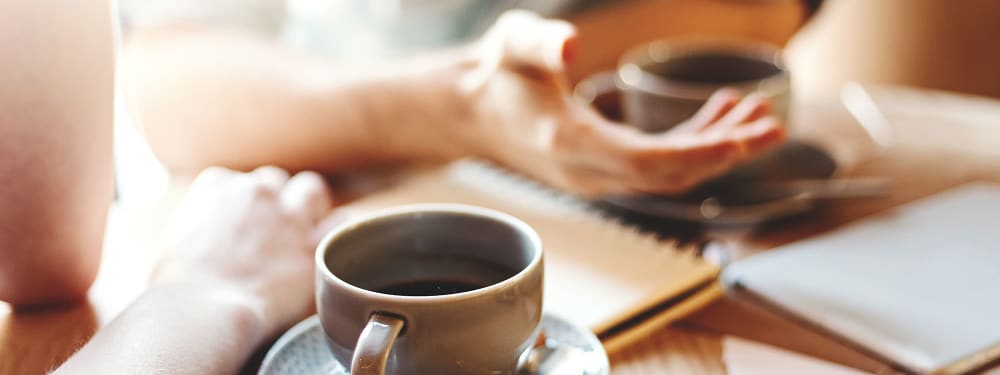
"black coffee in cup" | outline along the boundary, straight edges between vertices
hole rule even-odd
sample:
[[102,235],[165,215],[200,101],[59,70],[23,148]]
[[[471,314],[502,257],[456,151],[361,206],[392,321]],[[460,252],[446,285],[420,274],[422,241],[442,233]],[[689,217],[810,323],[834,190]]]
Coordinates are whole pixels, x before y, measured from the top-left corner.
[[771,62],[745,56],[728,53],[706,52],[704,53],[678,57],[664,61],[650,62],[639,66],[642,70],[668,80],[696,84],[723,85],[731,85],[764,79],[782,73],[782,69]]
[[[386,256],[357,258],[343,257],[343,253],[331,254],[326,260],[328,267],[336,270],[345,281],[359,288],[384,294],[403,296],[435,296],[461,293],[480,289],[506,280],[520,272],[517,263],[527,259],[490,259],[488,255],[499,251],[505,247],[519,246],[516,242],[498,241],[488,244],[477,238],[460,238],[445,232],[426,233],[426,226],[422,229],[415,223],[412,230],[399,230],[378,237],[376,241],[367,243],[361,251],[383,252]],[[431,223],[437,218],[424,216],[418,223]],[[379,246],[392,242],[393,246],[375,250]],[[385,223],[372,224],[376,227]]]
[[[458,254],[475,251],[457,249],[453,251],[443,251],[438,255],[424,255],[412,256],[413,253],[419,253],[418,249],[411,248],[407,245],[425,243],[436,240],[431,236],[403,242],[393,250],[397,252],[395,256],[382,258],[378,263],[370,263],[365,267],[374,267],[386,271],[376,273],[364,278],[354,279],[358,287],[384,294],[403,296],[433,296],[454,294],[477,290],[498,283],[515,275],[519,271],[498,262],[493,262],[477,257]],[[481,248],[480,244],[470,243],[469,246]]]
[[463,280],[435,279],[428,279],[424,280],[417,280],[403,281],[375,289],[379,293],[403,296],[428,296],[452,294],[466,292],[485,287],[493,283],[480,282]]

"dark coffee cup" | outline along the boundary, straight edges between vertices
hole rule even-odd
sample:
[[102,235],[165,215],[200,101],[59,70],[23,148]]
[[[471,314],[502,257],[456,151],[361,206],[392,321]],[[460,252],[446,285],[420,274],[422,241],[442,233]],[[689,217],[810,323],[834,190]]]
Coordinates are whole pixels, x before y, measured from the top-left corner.
[[372,374],[516,374],[519,358],[531,343],[542,314],[542,250],[539,237],[527,224],[509,215],[483,208],[448,204],[420,204],[384,210],[343,225],[329,234],[319,246],[316,255],[317,304],[318,314],[332,352],[338,361],[357,375]]
[[615,72],[595,75],[579,83],[574,95],[588,102],[611,91],[619,91],[621,95],[622,114],[625,122],[651,133],[666,131],[692,117],[715,91],[725,87],[733,88],[746,93],[759,93],[772,101],[775,114],[782,119],[786,119],[790,99],[789,76],[784,66],[779,49],[769,45],[745,41],[691,39],[678,41],[656,41],[633,48],[625,54]]

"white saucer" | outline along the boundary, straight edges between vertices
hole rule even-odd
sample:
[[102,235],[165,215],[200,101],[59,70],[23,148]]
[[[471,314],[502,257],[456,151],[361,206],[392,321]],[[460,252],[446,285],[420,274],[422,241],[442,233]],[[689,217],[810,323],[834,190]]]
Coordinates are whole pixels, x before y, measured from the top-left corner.
[[[349,370],[340,365],[329,351],[318,317],[314,315],[299,323],[282,335],[268,351],[257,375],[312,375],[316,374],[333,375],[349,375]],[[610,371],[607,355],[599,341],[591,332],[556,316],[544,314],[539,327],[547,334],[546,346],[550,349],[554,349],[553,359],[547,361],[535,375],[557,374],[608,375]],[[567,368],[579,369],[579,372],[572,371],[566,372]],[[545,370],[558,367],[558,371]]]

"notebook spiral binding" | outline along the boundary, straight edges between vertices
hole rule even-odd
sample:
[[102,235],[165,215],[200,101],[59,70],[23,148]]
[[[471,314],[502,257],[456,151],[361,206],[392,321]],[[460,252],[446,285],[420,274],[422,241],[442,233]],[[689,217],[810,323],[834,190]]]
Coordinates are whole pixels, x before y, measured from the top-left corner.
[[578,197],[564,192],[558,191],[535,180],[484,160],[478,159],[467,159],[455,162],[449,170],[449,178],[473,188],[487,191],[495,196],[517,196],[521,202],[574,215],[584,215],[579,223],[590,226],[587,230],[613,231],[616,237],[640,242],[645,248],[669,249],[680,258],[700,259],[703,244],[697,243],[682,244],[676,239],[663,237],[653,232],[645,231],[624,221],[620,218],[597,208]]

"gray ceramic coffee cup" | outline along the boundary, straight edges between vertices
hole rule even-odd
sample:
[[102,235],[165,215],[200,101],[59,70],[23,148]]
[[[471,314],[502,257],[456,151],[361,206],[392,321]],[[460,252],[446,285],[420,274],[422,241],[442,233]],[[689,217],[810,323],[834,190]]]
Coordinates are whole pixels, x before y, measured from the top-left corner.
[[618,67],[613,74],[598,74],[578,83],[575,92],[576,96],[589,102],[612,91],[620,92],[623,121],[649,133],[666,131],[692,117],[715,91],[725,87],[734,88],[745,93],[758,93],[772,100],[774,113],[782,120],[786,119],[790,100],[789,77],[778,48],[767,44],[747,41],[719,39],[685,39],[672,41],[656,41],[638,46],[628,51],[621,59]]
[[379,211],[340,226],[325,237],[316,252],[316,286],[318,314],[334,357],[355,374],[515,374],[520,357],[530,345],[542,315],[542,293],[543,267],[541,242],[536,232],[524,222],[504,213],[472,206],[445,204],[419,204]]

